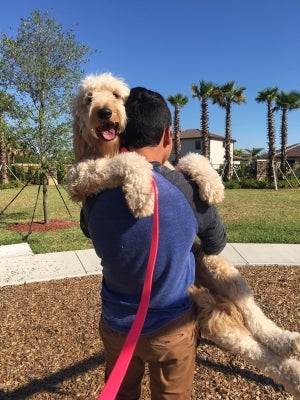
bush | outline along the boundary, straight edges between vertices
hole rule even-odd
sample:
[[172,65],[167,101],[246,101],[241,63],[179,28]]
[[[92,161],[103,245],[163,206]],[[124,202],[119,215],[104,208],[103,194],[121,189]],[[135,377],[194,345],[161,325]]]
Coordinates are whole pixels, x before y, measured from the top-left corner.
[[[244,178],[239,181],[235,179],[231,179],[233,180],[227,182],[223,182],[225,188],[228,189],[236,189],[240,188],[245,189],[263,189],[274,188],[275,184],[275,183],[271,184],[266,180],[260,180],[248,178]],[[296,178],[295,177],[291,177],[288,181],[284,179],[277,180],[277,184],[278,188],[291,188],[291,187],[295,188],[300,186]]]
[[0,184],[0,189],[9,189],[16,188],[20,186],[21,186],[20,182],[19,182],[16,180],[10,180],[10,182],[6,184]]
[[11,170],[12,171],[8,170],[8,176],[10,181],[16,180],[16,178],[20,180],[21,182],[25,182],[26,179],[25,172],[24,168],[21,166],[13,165],[11,166]]
[[[28,169],[21,165],[12,165],[8,176],[10,181],[12,180],[19,179],[23,183],[27,182],[33,184],[40,185],[40,175],[41,171],[37,165],[28,165]],[[63,164],[58,162],[54,167],[52,171],[54,177],[57,177],[57,181],[59,184],[63,184],[66,178],[67,173],[68,169],[68,165]]]
[[60,163],[56,165],[57,179],[57,181],[59,184],[63,184],[65,180],[67,173],[67,169],[65,165]]
[[28,169],[26,175],[26,181],[28,181],[30,183],[34,183],[35,179],[35,173],[36,169],[32,166],[28,166]]
[[299,185],[295,177],[290,177],[289,176],[288,181],[284,179],[281,179],[277,181],[277,186],[280,188],[288,188],[292,186],[293,187],[298,187]]
[[254,179],[243,179],[241,182],[241,188],[254,189],[263,189],[267,188],[268,184],[266,180],[261,181]]
[[222,182],[224,183],[224,187],[227,189],[236,189],[240,188],[240,184],[239,182],[235,180],[230,180],[232,181]]
[[235,166],[235,170],[238,175],[240,179],[244,179],[255,178],[256,176],[256,166],[254,162],[250,163],[246,163],[242,161],[240,164],[240,165]]

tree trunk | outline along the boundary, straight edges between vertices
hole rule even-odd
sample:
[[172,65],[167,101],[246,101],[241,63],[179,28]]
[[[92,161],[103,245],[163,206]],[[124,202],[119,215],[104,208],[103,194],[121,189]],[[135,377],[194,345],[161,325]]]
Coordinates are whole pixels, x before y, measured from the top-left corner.
[[3,126],[1,125],[2,119],[2,115],[0,115],[0,182],[1,184],[5,184],[9,183],[7,172],[7,168],[6,151],[5,147],[4,134],[1,128]]
[[269,183],[273,183],[274,181],[274,170],[273,168],[275,160],[275,132],[273,114],[272,106],[271,102],[268,102],[268,148],[269,146],[268,157],[267,178]]
[[207,158],[208,159],[210,159],[209,133],[208,122],[208,104],[206,99],[202,99],[202,103],[201,108],[202,106],[201,121],[202,134],[203,146],[203,156]]
[[41,175],[41,181],[43,188],[43,208],[44,222],[45,224],[49,223],[48,206],[48,183],[47,176],[45,172],[42,172]]
[[224,180],[227,181],[231,180],[231,154],[230,150],[231,138],[231,107],[230,103],[226,105],[226,119],[225,148],[225,159],[224,176]]
[[174,137],[175,157],[175,163],[176,165],[181,157],[181,148],[180,131],[179,110],[176,106],[175,108],[174,117],[174,131],[175,139]]
[[[281,159],[280,168],[282,172],[282,176],[283,175],[286,175],[287,167],[287,153],[286,149],[287,143],[287,110],[283,108],[282,112],[281,127]],[[281,177],[284,178],[283,176]]]

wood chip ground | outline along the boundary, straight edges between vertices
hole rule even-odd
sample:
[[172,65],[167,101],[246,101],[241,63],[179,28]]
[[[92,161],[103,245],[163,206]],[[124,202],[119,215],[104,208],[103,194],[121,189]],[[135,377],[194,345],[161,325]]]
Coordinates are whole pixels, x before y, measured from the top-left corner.
[[[104,359],[102,346],[98,334],[98,324],[101,306],[99,296],[101,275],[75,278],[5,287],[0,288],[0,400],[30,399],[35,400],[95,400],[103,385],[104,371]],[[220,349],[203,339],[198,349],[192,399],[257,400],[288,400],[293,398],[286,391],[242,359]],[[248,266],[239,268],[254,291],[256,300],[268,316],[285,329],[300,331],[300,267],[276,266]],[[148,376],[146,373],[143,383],[142,399],[146,400],[150,399]]]

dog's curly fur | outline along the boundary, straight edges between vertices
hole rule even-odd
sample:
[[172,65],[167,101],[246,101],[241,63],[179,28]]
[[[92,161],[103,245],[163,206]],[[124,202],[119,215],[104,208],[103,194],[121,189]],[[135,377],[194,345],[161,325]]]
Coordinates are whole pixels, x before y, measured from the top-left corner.
[[300,336],[298,332],[292,332],[282,329],[267,317],[256,303],[251,290],[238,270],[220,256],[207,255],[203,253],[200,242],[195,241],[193,250],[196,260],[196,273],[195,284],[189,290],[197,308],[198,333],[202,334],[224,349],[228,350],[242,357],[258,368],[265,374],[270,377],[276,382],[283,385],[285,389],[294,395],[295,399],[300,399],[300,362],[294,357],[300,354]]
[[[265,374],[281,384],[294,395],[295,399],[300,399],[300,362],[293,357],[300,353],[300,333],[283,330],[272,321],[267,318],[255,302],[251,290],[238,270],[220,256],[210,256],[203,253],[200,242],[195,241],[194,248],[196,263],[196,277],[195,284],[189,290],[198,310],[198,315],[197,319],[199,335],[204,335],[223,348],[243,357],[255,366],[261,369]],[[120,154],[112,158],[100,158],[111,154],[102,154],[104,150],[97,147],[93,149],[93,144],[98,145],[98,139],[86,140],[86,138],[94,137],[94,132],[80,136],[89,144],[80,147],[80,151],[74,149],[78,160],[93,155],[99,158],[92,158],[75,163],[70,170],[68,177],[68,188],[71,198],[75,201],[83,201],[87,196],[98,193],[107,188],[122,186],[129,207],[136,218],[151,215],[153,211],[153,195],[151,183],[151,166],[143,157],[133,153]],[[199,197],[208,204],[218,204],[224,199],[224,188],[220,177],[210,164],[206,158],[197,154],[189,154],[179,160],[177,169],[195,181],[199,188]],[[89,114],[84,115],[83,110],[79,113],[74,110],[75,126],[89,126]],[[78,133],[76,128],[74,135],[74,147],[78,142],[75,137]],[[84,122],[78,121],[83,118]]]
[[[105,158],[87,159],[74,164],[70,169],[68,174],[67,185],[69,194],[72,200],[76,202],[84,201],[89,195],[95,195],[106,189],[118,187],[122,187],[127,203],[133,214],[137,218],[148,216],[153,213],[154,203],[154,198],[151,181],[151,173],[152,167],[150,163],[145,162],[145,159],[136,153],[132,152],[119,154],[114,157],[109,159]],[[132,195],[138,192],[138,196]]]

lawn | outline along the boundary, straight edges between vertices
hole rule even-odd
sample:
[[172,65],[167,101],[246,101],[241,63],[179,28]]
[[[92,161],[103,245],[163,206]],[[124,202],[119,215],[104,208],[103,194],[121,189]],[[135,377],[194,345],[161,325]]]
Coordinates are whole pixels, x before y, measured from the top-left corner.
[[[90,248],[92,247],[91,241],[85,238],[80,229],[79,224],[79,218],[80,206],[70,200],[64,187],[59,186],[59,192],[55,186],[48,186],[49,208],[49,218],[76,222],[76,226],[64,229],[41,232],[32,232],[27,239],[34,253],[42,253],[62,251]],[[43,221],[42,194],[42,188],[38,197],[38,186],[27,186],[16,198],[14,197],[19,193],[20,189],[4,189],[0,190],[0,215],[5,207],[7,207],[0,217],[0,245],[19,243],[25,241],[29,231],[29,225],[27,231],[23,232],[8,230],[7,228],[18,223],[31,222],[36,203],[36,209],[34,217],[34,221]],[[15,198],[11,205],[8,204]]]
[[[219,212],[226,228],[229,242],[256,243],[300,243],[300,214],[299,210],[300,200],[300,188],[272,190],[237,189],[227,190],[224,202],[218,206]],[[29,226],[27,232],[13,231],[6,228],[18,223],[31,222],[36,204],[34,222],[43,220],[42,207],[42,192],[38,193],[38,186],[28,186],[20,193],[20,189],[0,189],[0,245],[20,243],[27,239],[34,253],[41,253],[91,248],[91,242],[82,235],[78,222],[80,206],[70,201],[64,188],[59,186],[60,192],[53,186],[49,186],[49,213],[50,219],[59,219],[76,222],[76,226],[47,232],[33,232],[28,236]]]
[[226,228],[228,235],[228,241],[234,243],[300,243],[300,188],[282,189],[277,191],[269,189],[263,190],[244,189],[226,190],[225,200],[219,207],[219,211]]

